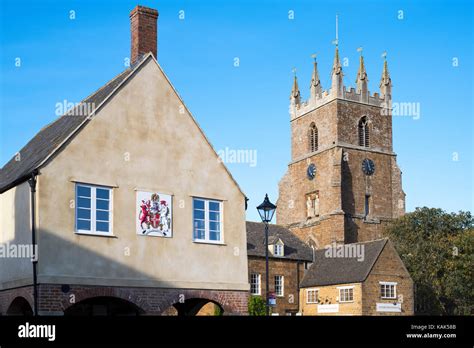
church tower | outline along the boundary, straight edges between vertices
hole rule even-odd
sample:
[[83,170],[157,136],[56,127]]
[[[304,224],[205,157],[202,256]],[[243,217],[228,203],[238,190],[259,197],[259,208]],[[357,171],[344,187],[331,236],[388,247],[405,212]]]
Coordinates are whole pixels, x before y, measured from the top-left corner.
[[310,87],[310,96],[307,101],[302,101],[296,78],[290,96],[291,160],[286,173],[280,181],[277,215],[277,223],[288,227],[301,239],[317,248],[322,248],[331,243],[350,243],[372,240],[382,237],[382,232],[387,222],[404,214],[405,210],[405,195],[402,189],[401,174],[392,145],[391,84],[387,61],[385,59],[380,84],[380,93],[369,94],[368,77],[361,53],[355,88],[346,89],[343,83],[343,71],[339,56],[339,49],[336,45],[331,75],[331,87],[324,92],[319,79],[318,67],[315,59]]

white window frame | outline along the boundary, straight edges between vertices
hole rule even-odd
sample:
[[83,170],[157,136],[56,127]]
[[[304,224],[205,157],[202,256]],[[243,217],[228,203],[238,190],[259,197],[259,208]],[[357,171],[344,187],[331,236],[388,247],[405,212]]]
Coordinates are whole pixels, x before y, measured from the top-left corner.
[[[318,300],[319,296],[319,289],[317,288],[313,288],[309,289],[306,289],[306,303],[309,304],[316,304],[320,302]],[[314,300],[312,301],[310,301],[310,298],[309,293],[311,292],[316,294],[312,295],[314,296]]]
[[[342,287],[337,287],[339,293],[338,300],[339,303],[350,303],[354,302],[354,286],[346,286]],[[341,291],[349,290],[351,289],[352,291],[352,300],[342,300],[343,296],[341,296]]]
[[[193,201],[192,209],[193,213],[192,220],[192,227],[193,225],[192,232],[193,242],[199,243],[220,244],[224,244],[224,240],[223,207],[224,209],[223,201],[213,199],[198,197],[192,197]],[[199,239],[195,238],[194,229],[194,200],[199,200],[204,201],[204,221],[205,239]],[[211,202],[219,204],[219,211],[220,219],[219,217],[220,235],[219,233],[220,239],[218,240],[211,240],[210,235],[209,204]]]
[[280,244],[276,243],[278,244],[274,244],[273,252],[274,256],[284,257],[284,245]]
[[[274,283],[275,295],[278,297],[284,297],[284,276],[282,275],[275,275],[274,278]],[[281,291],[280,295],[277,291],[277,277],[280,277],[281,279],[281,284],[280,289],[281,287]]]
[[[250,278],[250,291],[251,295],[261,295],[261,274],[257,273],[251,273]],[[252,292],[252,280],[255,279],[256,279],[256,284],[257,292]],[[252,278],[252,276],[256,276],[256,278]]]
[[[380,288],[380,295],[382,299],[397,299],[397,282],[389,282],[381,281],[379,282]],[[382,286],[393,286],[393,297],[383,296],[382,290]],[[385,289],[385,293],[386,295],[386,291]]]
[[[74,219],[75,230],[74,228],[76,234],[82,234],[98,236],[113,236],[113,189],[112,187],[97,185],[76,182],[75,185],[75,210]],[[91,220],[90,218],[91,230],[82,230],[77,227],[78,217],[78,190],[79,186],[91,188],[91,198],[90,196],[91,204]],[[96,214],[97,210],[96,205],[96,198],[97,200],[96,191],[98,189],[109,190],[109,210],[108,208],[109,216],[109,232],[97,231],[96,228],[96,221],[97,223]]]

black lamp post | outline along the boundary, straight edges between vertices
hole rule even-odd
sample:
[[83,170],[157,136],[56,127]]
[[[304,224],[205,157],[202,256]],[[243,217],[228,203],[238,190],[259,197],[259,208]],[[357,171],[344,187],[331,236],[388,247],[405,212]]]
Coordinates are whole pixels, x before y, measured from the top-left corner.
[[266,315],[269,316],[269,266],[268,243],[268,224],[272,219],[277,206],[271,203],[268,197],[267,193],[262,204],[260,204],[257,208],[258,211],[263,223],[265,224],[265,242],[266,272]]

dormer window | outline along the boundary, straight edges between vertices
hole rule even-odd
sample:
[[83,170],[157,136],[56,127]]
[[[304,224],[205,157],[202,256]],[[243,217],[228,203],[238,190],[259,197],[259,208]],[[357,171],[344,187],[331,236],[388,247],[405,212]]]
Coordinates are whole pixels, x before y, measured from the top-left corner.
[[284,256],[284,246],[281,244],[275,244],[274,247],[274,255],[276,256],[280,256],[280,257]]
[[284,245],[283,241],[279,238],[274,236],[275,237],[270,237],[268,246],[269,250],[273,256],[278,257],[283,257],[284,255]]

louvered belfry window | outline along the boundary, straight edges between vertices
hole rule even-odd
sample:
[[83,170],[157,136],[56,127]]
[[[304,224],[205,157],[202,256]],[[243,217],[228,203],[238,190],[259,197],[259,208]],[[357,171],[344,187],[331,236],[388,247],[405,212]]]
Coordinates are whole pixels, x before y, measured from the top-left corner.
[[308,139],[309,137],[309,150],[310,152],[314,152],[318,150],[318,130],[315,124],[313,123],[311,123],[309,130]]
[[359,122],[358,130],[359,132],[359,146],[369,147],[370,142],[369,133],[368,119],[364,115]]

